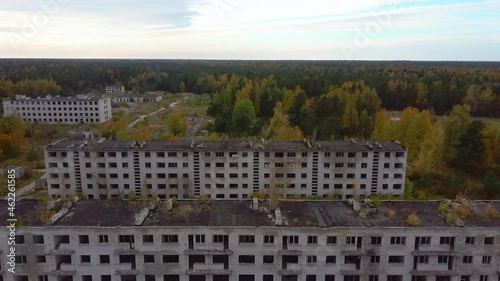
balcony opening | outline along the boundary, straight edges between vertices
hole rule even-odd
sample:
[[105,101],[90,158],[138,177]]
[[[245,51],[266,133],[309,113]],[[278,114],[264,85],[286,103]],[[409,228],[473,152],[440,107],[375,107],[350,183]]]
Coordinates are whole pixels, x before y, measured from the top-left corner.
[[156,276],[154,275],[145,275],[145,281],[156,281]]
[[92,275],[82,275],[82,281],[92,281]]
[[298,276],[296,275],[286,275],[282,276],[282,281],[298,281]]
[[360,264],[361,260],[360,256],[345,256],[345,260],[344,263],[347,264],[354,264],[356,268],[356,270],[359,270],[360,268]]
[[60,270],[61,268],[61,264],[72,264],[71,255],[57,255],[55,256],[56,262],[57,267],[56,265],[57,270]]
[[427,276],[417,275],[412,275],[412,280],[410,281],[427,281]]
[[70,244],[70,239],[69,235],[55,235],[54,238],[55,249],[59,249],[59,248],[61,244]]
[[222,264],[224,265],[224,269],[229,269],[229,257],[226,255],[214,255],[213,258],[213,264]]
[[205,262],[205,256],[203,255],[189,255],[189,269],[193,269],[193,264],[198,263],[204,264]]
[[213,281],[229,281],[229,276],[227,275],[214,275],[213,277]]
[[189,276],[189,281],[206,281],[206,279],[205,275],[193,275]]
[[436,276],[436,277],[435,281],[451,281],[451,276]]
[[238,260],[239,263],[242,264],[255,264],[255,256],[251,255],[239,255]]
[[120,255],[119,258],[119,263],[130,263],[131,265],[131,269],[134,270],[136,269],[136,259],[134,255]]
[[287,265],[290,263],[291,264],[298,264],[298,256],[290,256],[284,255],[286,256],[282,256],[282,264],[283,268],[281,269],[287,269]]

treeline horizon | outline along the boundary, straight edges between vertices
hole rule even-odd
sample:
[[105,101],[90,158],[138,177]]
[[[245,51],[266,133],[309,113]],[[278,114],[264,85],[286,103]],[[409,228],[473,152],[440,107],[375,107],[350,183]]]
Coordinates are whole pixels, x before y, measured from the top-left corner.
[[500,62],[448,62],[426,61],[315,61],[295,60],[291,61],[273,60],[155,60],[133,59],[115,60],[99,59],[0,59],[0,97],[12,97],[16,94],[24,94],[35,97],[49,94],[72,95],[104,90],[105,86],[111,84],[120,84],[125,86],[127,90],[137,93],[160,91],[175,93],[184,92],[215,94],[220,90],[215,83],[224,75],[229,77],[236,75],[251,80],[260,80],[271,77],[279,90],[301,88],[307,98],[312,98],[327,94],[332,87],[341,87],[346,82],[363,82],[368,88],[373,88],[380,99],[382,108],[400,111],[407,107],[430,110],[437,115],[448,115],[455,105],[466,104],[471,106],[471,115],[481,117],[500,117]]

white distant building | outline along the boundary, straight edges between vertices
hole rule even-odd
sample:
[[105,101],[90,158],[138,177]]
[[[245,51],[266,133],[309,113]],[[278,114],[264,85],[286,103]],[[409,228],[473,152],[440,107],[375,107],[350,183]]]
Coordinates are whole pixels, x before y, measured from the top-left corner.
[[9,98],[3,99],[4,116],[8,116],[17,114],[22,118],[23,122],[38,123],[49,123],[54,124],[58,123],[69,124],[98,123],[102,123],[111,120],[112,115],[110,98],[81,95],[74,97],[63,97],[57,96],[53,97],[49,95],[44,98],[30,98],[23,95],[16,95],[15,101]]
[[109,93],[125,93],[125,87],[122,85],[108,85],[110,86],[106,86],[106,92]]

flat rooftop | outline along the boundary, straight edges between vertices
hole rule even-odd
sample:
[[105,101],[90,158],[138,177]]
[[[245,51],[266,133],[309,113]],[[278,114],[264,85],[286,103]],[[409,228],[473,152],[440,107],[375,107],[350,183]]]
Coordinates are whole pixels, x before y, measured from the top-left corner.
[[355,152],[364,151],[405,151],[406,147],[397,141],[373,141],[367,142],[345,141],[321,141],[310,143],[299,141],[272,141],[261,143],[252,143],[251,141],[235,140],[220,141],[212,140],[156,140],[140,142],[132,141],[105,140],[100,142],[66,141],[62,141],[51,144],[46,147],[47,151],[68,150],[107,151],[127,150],[135,149],[145,151],[190,151],[194,150],[207,151],[309,151],[351,151]]
[[[217,227],[244,226],[251,227],[268,227],[275,226],[275,212],[269,212],[269,201],[259,201],[259,210],[252,210],[252,200],[241,201],[221,200],[182,200],[175,202],[172,210],[167,210],[166,202],[162,201],[153,207],[149,201],[101,200],[80,200],[67,209],[67,212],[54,222],[50,226],[92,226],[96,227],[165,226],[181,227],[186,226]],[[279,227],[317,227],[324,228],[347,227],[411,227],[407,221],[408,214],[415,213],[421,221],[418,227],[454,227],[441,217],[438,210],[440,201],[382,201],[377,209],[377,214],[371,214],[364,218],[359,216],[348,203],[343,201],[301,200],[283,200],[275,203],[281,212],[283,223]],[[493,227],[500,228],[500,216],[495,218],[488,215],[488,209],[500,210],[500,201],[469,201],[476,214],[463,220],[465,227],[473,228],[482,227]],[[20,220],[21,225],[32,226],[42,226],[46,224],[41,221],[41,214],[45,208],[45,203],[35,200],[19,200],[16,206],[16,217]],[[0,212],[0,225],[7,225],[8,212]],[[0,208],[7,211],[7,200],[0,200]]]
[[5,98],[2,100],[11,101],[16,101],[20,102],[27,101],[31,102],[35,101],[44,102],[48,101],[57,102],[63,102],[72,101],[70,102],[79,101],[83,102],[88,101],[92,101],[92,102],[101,100],[102,99],[107,99],[110,97],[104,97],[88,95],[84,95],[86,96],[50,96],[33,98],[25,96],[17,97],[14,99],[9,98]]

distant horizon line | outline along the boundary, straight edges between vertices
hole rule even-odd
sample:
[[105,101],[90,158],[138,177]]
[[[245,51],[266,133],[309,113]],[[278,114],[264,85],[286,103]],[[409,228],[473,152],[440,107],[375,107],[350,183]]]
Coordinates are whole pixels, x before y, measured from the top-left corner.
[[97,58],[77,58],[79,57],[71,58],[43,57],[22,57],[18,58],[12,57],[0,57],[0,60],[90,60],[108,60],[112,61],[125,60],[146,60],[169,61],[272,61],[289,62],[298,61],[335,62],[440,62],[463,63],[500,63],[500,60],[420,60],[398,59],[370,59],[358,60],[354,59],[350,60],[336,59],[257,59],[235,58]]

